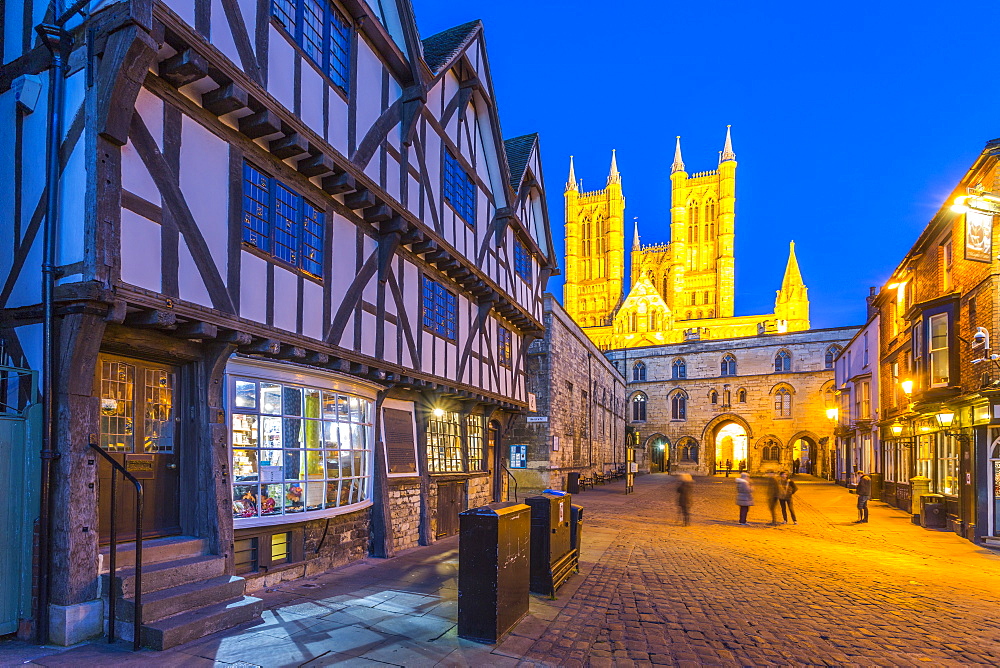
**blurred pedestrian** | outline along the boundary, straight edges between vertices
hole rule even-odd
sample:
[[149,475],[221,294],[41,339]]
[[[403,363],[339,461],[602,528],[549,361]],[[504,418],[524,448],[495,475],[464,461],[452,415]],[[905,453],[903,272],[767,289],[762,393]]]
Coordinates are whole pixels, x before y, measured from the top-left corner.
[[732,470],[732,463],[731,459],[727,459],[725,463],[726,469],[726,476],[728,477],[730,474]]
[[768,507],[771,517],[771,525],[777,525],[777,516],[776,512],[778,504],[779,494],[778,478],[773,474],[768,474]]
[[735,480],[737,488],[736,503],[740,509],[740,516],[739,523],[743,525],[747,525],[747,517],[750,506],[754,505],[753,496],[753,487],[748,473],[744,472]]
[[797,491],[797,486],[787,473],[782,471],[777,480],[778,493],[777,498],[781,508],[783,519],[783,523],[787,524],[789,514],[791,515],[792,523],[797,525],[797,521],[793,505],[793,496]]
[[855,523],[868,523],[868,502],[871,496],[871,479],[867,473],[860,470],[858,472],[859,477],[856,489],[857,499],[858,519]]
[[793,478],[795,474],[800,472],[800,467],[801,463],[800,459],[796,458],[793,463],[793,466],[791,474],[792,474]]
[[692,500],[693,486],[693,477],[689,474],[683,473],[678,475],[677,492],[677,499],[678,509],[684,526],[690,525],[690,509]]

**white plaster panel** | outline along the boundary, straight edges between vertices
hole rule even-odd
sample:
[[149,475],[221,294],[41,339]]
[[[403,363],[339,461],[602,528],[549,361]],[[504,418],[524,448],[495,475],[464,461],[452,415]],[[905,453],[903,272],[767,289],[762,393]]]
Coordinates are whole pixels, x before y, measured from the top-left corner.
[[165,0],[164,4],[168,6],[173,11],[179,15],[188,25],[195,26],[195,0]]
[[10,308],[35,304],[41,302],[41,279],[40,268],[42,264],[43,245],[40,233],[29,250],[22,270],[17,278],[13,289],[5,306]]
[[362,294],[362,298],[373,305],[377,303],[377,297],[379,284],[378,283],[377,272],[369,280],[364,287]]
[[452,70],[449,70],[442,79],[443,83],[443,94],[446,107],[448,103],[458,91],[459,87],[459,82]]
[[359,38],[357,53],[357,85],[352,93],[356,98],[356,136],[359,143],[381,114],[382,64],[365,40]]
[[329,110],[327,135],[329,143],[345,157],[348,153],[348,105],[337,91],[327,87],[327,94],[329,101]]
[[266,322],[267,268],[267,262],[249,252],[243,251],[241,259],[241,272],[240,287],[241,291],[240,306],[240,317],[262,323]]
[[255,46],[256,17],[258,0],[238,0],[238,4],[240,8],[243,20],[246,26],[247,31],[252,46]]
[[376,316],[363,310],[361,313],[362,323],[361,352],[366,355],[373,357],[375,356],[375,329],[377,325],[377,321]]
[[22,350],[27,360],[28,368],[40,370],[42,366],[43,344],[43,324],[34,324],[25,326],[17,327],[15,330],[21,345]]
[[421,328],[417,330],[422,338],[422,357],[421,372],[432,374],[434,373],[433,360],[434,357],[433,352],[434,341],[436,337]]
[[[213,258],[227,258],[229,207],[228,197],[229,189],[229,145],[191,118],[182,116],[180,164],[180,186],[188,206],[208,246]],[[242,206],[241,202],[236,202],[233,206]]]
[[58,244],[56,264],[65,265],[84,260],[84,236],[87,184],[87,175],[85,161],[85,144],[82,139],[77,143],[60,180],[60,232],[58,236]]
[[301,95],[301,119],[311,129],[318,134],[322,134],[323,128],[323,99],[326,94],[327,86],[318,72],[304,60],[302,68]]
[[397,327],[389,322],[385,322],[383,331],[384,341],[384,353],[382,359],[391,363],[398,363],[399,355],[399,347],[397,343]]
[[[229,22],[222,4],[221,0],[212,0],[211,13],[211,44],[218,49],[233,63],[242,68],[242,64],[232,33]],[[247,17],[244,12],[244,20]],[[251,38],[251,44],[255,41]],[[252,31],[249,35],[253,35]]]
[[440,81],[427,92],[427,107],[435,118],[439,118],[441,113],[442,105],[442,92],[444,84]]
[[280,266],[276,265],[274,269],[274,296],[273,323],[275,327],[290,332],[297,332],[298,279],[296,275]]
[[333,238],[331,242],[332,261],[332,274],[330,278],[334,287],[333,296],[332,310],[335,315],[341,303],[344,293],[352,283],[357,273],[356,264],[356,252],[355,237],[356,229],[353,223],[338,214],[333,214]]
[[441,202],[441,140],[434,132],[428,131],[426,140],[425,151],[425,162],[428,180],[433,193],[435,202]]
[[162,152],[163,146],[163,100],[145,88],[141,88],[137,97],[135,108],[140,114],[151,135],[156,142],[158,147]]
[[121,214],[121,277],[124,282],[156,292],[162,291],[160,262],[161,252],[161,230],[158,224],[123,208]]
[[289,110],[294,108],[294,49],[284,36],[276,29],[272,25],[269,31],[270,35],[268,57],[268,92]]
[[[377,149],[372,158],[365,167],[364,173],[376,184],[381,184],[380,171],[380,159],[379,154],[381,149]],[[361,136],[359,133],[359,141]]]
[[179,262],[178,269],[178,278],[179,296],[183,300],[209,307],[213,306],[211,298],[187,245],[183,242],[179,244],[178,255]]
[[409,211],[415,215],[420,216],[420,197],[421,187],[419,183],[412,175],[408,175],[407,208]]
[[322,340],[326,325],[323,320],[323,287],[310,281],[306,280],[304,284],[303,297],[303,327],[302,334],[316,340]]

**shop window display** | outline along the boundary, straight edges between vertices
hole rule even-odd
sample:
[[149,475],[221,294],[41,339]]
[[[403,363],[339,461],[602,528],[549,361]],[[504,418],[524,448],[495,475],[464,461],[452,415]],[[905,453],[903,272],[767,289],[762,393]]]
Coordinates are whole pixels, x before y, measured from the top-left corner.
[[303,385],[240,377],[230,377],[232,445],[232,498],[234,518],[245,520],[303,514],[354,505],[369,500],[371,487],[372,407],[367,399]]

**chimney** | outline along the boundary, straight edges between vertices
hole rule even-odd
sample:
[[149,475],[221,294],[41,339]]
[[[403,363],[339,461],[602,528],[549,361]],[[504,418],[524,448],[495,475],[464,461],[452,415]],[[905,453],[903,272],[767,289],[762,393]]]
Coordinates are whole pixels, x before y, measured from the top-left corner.
[[869,320],[875,315],[876,311],[874,305],[874,301],[877,295],[877,287],[871,285],[870,290],[868,297],[866,299],[867,310],[867,314],[866,319]]

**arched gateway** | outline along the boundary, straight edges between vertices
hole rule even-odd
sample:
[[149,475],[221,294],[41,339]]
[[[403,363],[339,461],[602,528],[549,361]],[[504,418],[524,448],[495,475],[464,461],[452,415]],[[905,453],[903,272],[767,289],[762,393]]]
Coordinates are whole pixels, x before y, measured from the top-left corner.
[[722,471],[729,464],[732,469],[739,469],[742,462],[747,469],[750,465],[749,448],[750,440],[753,436],[752,429],[745,419],[736,414],[728,413],[718,416],[709,422],[704,429],[702,442],[706,444],[705,451],[705,460],[711,471]]

